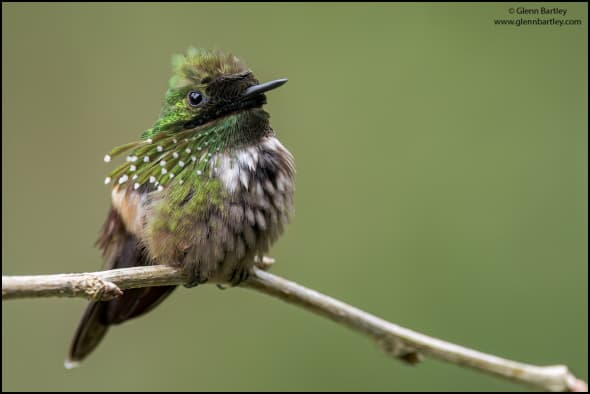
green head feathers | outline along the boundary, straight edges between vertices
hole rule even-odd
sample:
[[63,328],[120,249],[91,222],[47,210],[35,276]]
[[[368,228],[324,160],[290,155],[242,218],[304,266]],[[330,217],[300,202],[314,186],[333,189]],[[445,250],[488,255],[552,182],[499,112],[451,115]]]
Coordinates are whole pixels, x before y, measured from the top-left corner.
[[251,71],[236,56],[218,51],[191,48],[186,55],[176,55],[173,59],[173,75],[169,83],[160,115],[153,127],[145,131],[140,140],[114,148],[104,157],[107,162],[114,156],[129,152],[126,162],[110,173],[104,183],[109,183],[113,180],[121,184],[128,182],[136,189],[144,185],[160,189],[177,177],[177,182],[182,183],[190,171],[200,175],[206,174],[211,157],[217,153],[248,142],[260,136],[253,134],[263,132],[273,133],[268,124],[268,114],[261,109],[266,102],[265,92],[283,84],[287,80],[278,80],[260,84]]
[[[168,90],[166,94],[160,116],[153,128],[146,131],[142,136],[146,138],[163,131],[180,130],[186,122],[212,109],[220,99],[217,94],[214,83],[210,88],[209,84],[225,77],[249,79],[243,83],[256,85],[258,82],[242,62],[234,55],[200,49],[191,48],[186,55],[174,55],[173,60],[173,75],[170,80]],[[189,97],[190,92],[194,93]]]

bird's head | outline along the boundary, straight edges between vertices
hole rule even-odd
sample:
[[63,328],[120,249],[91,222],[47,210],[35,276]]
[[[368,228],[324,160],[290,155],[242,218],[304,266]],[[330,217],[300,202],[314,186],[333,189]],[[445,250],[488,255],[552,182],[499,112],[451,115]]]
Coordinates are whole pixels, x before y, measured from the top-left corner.
[[168,183],[189,164],[199,173],[204,173],[209,159],[217,153],[245,144],[255,143],[257,139],[273,131],[268,124],[269,115],[261,108],[266,102],[265,93],[284,84],[287,79],[279,79],[261,84],[247,67],[236,56],[218,51],[190,48],[186,55],[174,56],[173,72],[159,117],[153,126],[144,132],[141,140],[114,148],[105,157],[106,162],[114,156],[128,151],[127,162],[110,173],[105,182],[115,180],[119,183],[133,182],[135,188],[150,181],[156,185]]
[[266,98],[264,93],[280,86],[285,83],[287,79],[280,79],[260,84],[252,72],[236,56],[218,51],[191,48],[186,55],[176,55],[173,60],[174,74],[170,80],[160,116],[153,128],[145,132],[143,136],[147,138],[161,132],[180,132],[184,130],[190,130],[233,114],[255,108],[259,108],[266,103]]

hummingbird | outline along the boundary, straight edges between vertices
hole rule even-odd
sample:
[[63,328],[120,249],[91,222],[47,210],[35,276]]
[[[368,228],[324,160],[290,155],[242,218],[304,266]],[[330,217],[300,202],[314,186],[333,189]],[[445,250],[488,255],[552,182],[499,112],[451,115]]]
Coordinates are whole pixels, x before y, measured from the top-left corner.
[[[184,287],[193,287],[208,281],[236,285],[247,279],[255,263],[281,234],[293,211],[294,178],[295,170],[293,156],[280,142],[269,122],[270,115],[262,108],[266,103],[266,93],[286,83],[287,78],[260,83],[245,63],[233,54],[215,50],[190,48],[185,55],[174,55],[173,71],[158,120],[138,140],[113,148],[103,159],[109,163],[114,157],[126,155],[125,160],[105,178],[105,183],[111,185],[111,206],[96,243],[103,256],[105,269],[111,269],[164,264],[182,269],[187,279]],[[177,286],[159,286],[126,290],[123,295],[110,301],[90,302],[83,315],[73,338],[65,364],[66,368],[75,367],[97,347],[111,325],[116,325],[149,312],[171,294]]]

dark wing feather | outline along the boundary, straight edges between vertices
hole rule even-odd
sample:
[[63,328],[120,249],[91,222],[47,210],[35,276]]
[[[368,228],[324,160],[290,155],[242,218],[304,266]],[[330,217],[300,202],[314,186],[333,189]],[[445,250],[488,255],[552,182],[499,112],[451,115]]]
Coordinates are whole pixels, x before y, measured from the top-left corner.
[[[156,306],[174,290],[177,286],[161,286],[126,290],[122,296],[110,301],[102,302],[90,302],[83,315],[71,344],[66,366],[72,366],[86,357],[100,342],[106,333],[110,325],[120,323],[148,312]],[[102,251],[105,258],[105,269],[125,268],[129,267],[151,265],[147,254],[135,236],[127,231],[122,219],[115,209],[111,208],[100,234],[97,245]]]

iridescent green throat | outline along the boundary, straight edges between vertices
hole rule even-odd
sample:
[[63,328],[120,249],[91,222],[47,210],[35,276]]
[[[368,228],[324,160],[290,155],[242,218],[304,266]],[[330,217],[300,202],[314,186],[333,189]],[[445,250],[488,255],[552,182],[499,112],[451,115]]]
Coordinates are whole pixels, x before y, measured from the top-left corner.
[[111,172],[105,180],[105,184],[113,182],[120,184],[132,184],[135,190],[145,184],[151,189],[160,189],[174,181],[183,184],[191,176],[208,177],[210,173],[210,160],[215,154],[244,143],[249,139],[255,138],[260,134],[268,132],[268,114],[261,110],[254,110],[230,115],[195,128],[179,131],[164,131],[154,134],[147,138],[113,148],[104,158],[104,162],[109,162],[112,158],[127,152],[126,161]]

